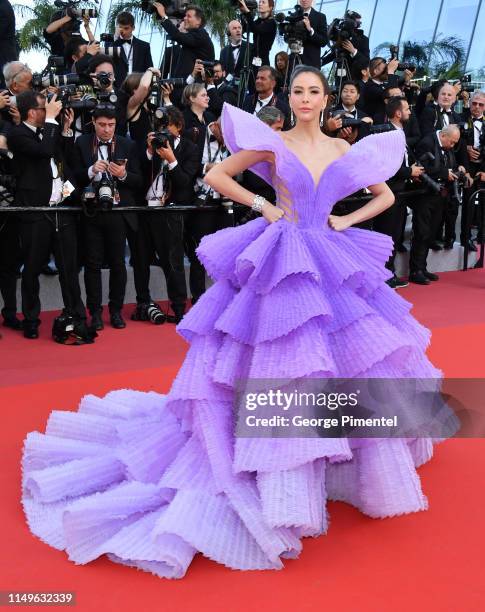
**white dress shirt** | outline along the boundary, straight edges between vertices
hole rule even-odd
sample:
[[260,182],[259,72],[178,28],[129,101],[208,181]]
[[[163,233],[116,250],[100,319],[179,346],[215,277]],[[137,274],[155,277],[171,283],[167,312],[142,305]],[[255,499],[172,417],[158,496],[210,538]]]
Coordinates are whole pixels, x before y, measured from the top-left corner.
[[256,106],[254,111],[253,114],[256,115],[262,108],[270,103],[273,97],[272,93],[270,96],[263,99],[258,98],[256,102]]

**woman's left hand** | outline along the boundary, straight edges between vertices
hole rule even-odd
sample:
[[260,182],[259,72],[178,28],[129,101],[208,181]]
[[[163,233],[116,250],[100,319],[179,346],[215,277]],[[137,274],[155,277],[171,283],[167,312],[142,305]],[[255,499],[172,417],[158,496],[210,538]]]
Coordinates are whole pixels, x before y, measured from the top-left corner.
[[348,220],[347,216],[341,216],[329,215],[328,219],[328,223],[330,227],[336,231],[342,231],[348,228],[352,225]]

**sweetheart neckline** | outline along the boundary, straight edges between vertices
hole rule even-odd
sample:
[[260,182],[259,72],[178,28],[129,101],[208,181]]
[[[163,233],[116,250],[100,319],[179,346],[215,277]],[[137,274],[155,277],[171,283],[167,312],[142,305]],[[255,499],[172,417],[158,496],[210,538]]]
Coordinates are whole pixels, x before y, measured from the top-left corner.
[[313,191],[317,192],[319,188],[323,178],[327,173],[330,167],[348,155],[352,149],[351,147],[342,155],[338,157],[331,162],[323,169],[317,182],[315,183],[314,177],[307,166],[303,163],[300,159],[286,144],[282,137],[278,135],[278,137],[281,141],[285,150],[291,154],[296,160],[299,164],[306,172],[311,181],[313,187]]

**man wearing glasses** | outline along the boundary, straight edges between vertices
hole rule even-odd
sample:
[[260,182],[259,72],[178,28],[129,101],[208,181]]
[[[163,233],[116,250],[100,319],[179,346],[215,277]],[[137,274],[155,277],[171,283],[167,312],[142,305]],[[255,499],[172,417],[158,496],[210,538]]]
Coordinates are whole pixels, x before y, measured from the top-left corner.
[[53,212],[23,213],[20,219],[20,230],[24,265],[21,282],[23,322],[23,331],[25,338],[38,339],[38,328],[40,324],[39,274],[52,249],[56,260],[64,304],[64,314],[75,317],[78,322],[85,321],[86,316],[79,285],[77,261],[77,239],[76,216],[72,213],[56,211],[57,204],[71,202],[74,189],[74,178],[63,158],[61,138],[71,136],[70,125],[73,119],[72,110],[63,115],[63,132],[56,119],[62,110],[62,105],[54,95],[48,103],[44,96],[31,90],[17,95],[17,106],[21,121],[20,125],[13,127],[8,134],[8,146],[14,156],[13,163],[17,183],[15,205],[25,207],[52,207]]

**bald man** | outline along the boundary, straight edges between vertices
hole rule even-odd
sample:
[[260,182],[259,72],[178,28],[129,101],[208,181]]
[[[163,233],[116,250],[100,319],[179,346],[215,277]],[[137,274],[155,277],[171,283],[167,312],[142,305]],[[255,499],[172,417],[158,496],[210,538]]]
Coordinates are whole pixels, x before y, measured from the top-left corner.
[[246,58],[247,47],[247,42],[242,40],[243,31],[241,23],[235,19],[229,22],[226,32],[228,37],[228,44],[221,50],[220,61],[227,75],[229,74],[238,79],[241,71],[244,66],[246,60],[249,68],[252,61],[252,44],[250,47],[248,57]]

